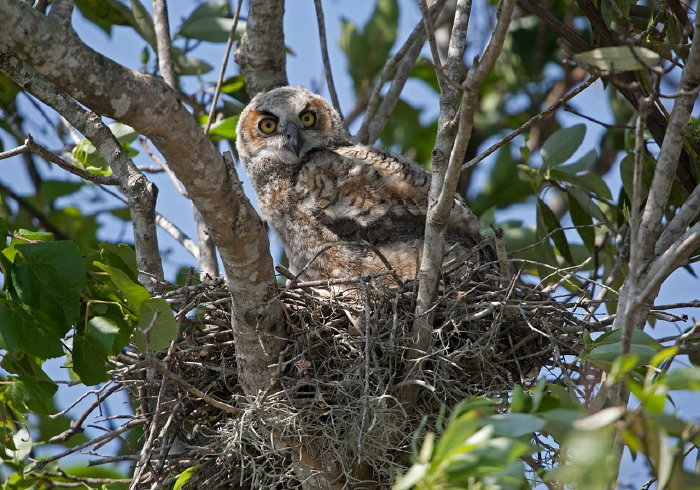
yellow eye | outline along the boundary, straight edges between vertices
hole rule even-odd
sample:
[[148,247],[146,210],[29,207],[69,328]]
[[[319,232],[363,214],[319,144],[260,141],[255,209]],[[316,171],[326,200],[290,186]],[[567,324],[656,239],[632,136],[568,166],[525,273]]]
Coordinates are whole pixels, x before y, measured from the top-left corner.
[[307,128],[309,128],[315,125],[316,121],[316,116],[314,112],[308,110],[303,112],[299,116],[303,126]]
[[270,118],[266,118],[262,120],[261,120],[259,124],[259,129],[264,133],[269,134],[273,132],[277,127],[277,123],[274,119]]

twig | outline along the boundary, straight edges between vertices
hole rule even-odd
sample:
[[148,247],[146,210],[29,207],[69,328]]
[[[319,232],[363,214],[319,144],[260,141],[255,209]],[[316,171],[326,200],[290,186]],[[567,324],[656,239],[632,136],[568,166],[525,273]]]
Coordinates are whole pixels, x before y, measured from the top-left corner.
[[85,180],[102,185],[118,185],[119,181],[114,176],[96,175],[69,163],[44,147],[35,143],[31,134],[28,134],[24,144],[11,150],[0,153],[0,160],[6,159],[23,153],[30,152],[38,154],[43,158],[55,164],[64,170]]
[[206,403],[214,407],[235,415],[241,415],[244,411],[235,407],[234,407],[212,397],[204,393],[183,379],[171,373],[168,369],[163,366],[161,362],[151,356],[147,359],[149,364],[160,373],[182,387],[188,392],[194,396],[201,399]]
[[322,56],[326,80],[333,106],[341,117],[343,117],[334,83],[328,52],[325,23],[321,0],[314,0],[319,31],[319,37]]
[[[77,433],[83,432],[82,424],[93,411],[108,397],[123,387],[117,384],[113,386],[105,392],[99,395],[96,399],[81,415],[77,420],[71,422],[70,428],[63,432],[49,439],[48,443],[53,444],[60,444],[65,442]],[[91,390],[93,393],[97,390]]]
[[234,16],[232,26],[229,35],[225,52],[215,90],[206,124],[205,126],[204,133],[208,135],[214,116],[216,110],[216,106],[223,82],[226,69],[232,48],[241,8],[243,0],[239,0],[237,6]]
[[595,75],[590,77],[580,85],[562,97],[543,111],[534,116],[514,131],[507,136],[501,139],[486,150],[461,166],[463,170],[472,167],[493,153],[505,144],[529,129],[533,125],[540,120],[550,115],[565,103],[572,99],[598,80],[599,76]]
[[145,418],[139,417],[140,418],[135,418],[115,430],[110,431],[103,435],[86,442],[77,445],[58,454],[52,455],[38,461],[34,461],[34,464],[25,470],[29,473],[33,471],[39,470],[54,461],[58,460],[92,445],[95,445],[101,442],[111,440],[119,436],[130,429],[137,427],[145,423]]

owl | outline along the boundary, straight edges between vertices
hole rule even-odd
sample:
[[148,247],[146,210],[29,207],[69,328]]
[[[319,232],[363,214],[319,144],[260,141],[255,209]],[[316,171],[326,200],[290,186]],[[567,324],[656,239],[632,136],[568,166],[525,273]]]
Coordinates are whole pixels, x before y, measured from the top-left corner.
[[[236,147],[257,196],[261,215],[277,235],[289,258],[290,269],[302,279],[317,280],[355,277],[386,273],[388,264],[403,280],[415,278],[422,248],[431,176],[418,165],[398,155],[349,142],[345,139],[341,118],[328,101],[303,87],[278,88],[255,96],[241,114],[238,125]],[[475,264],[496,259],[489,245],[474,252],[473,247],[483,241],[476,217],[461,201],[455,199],[449,215],[445,262],[469,259]]]

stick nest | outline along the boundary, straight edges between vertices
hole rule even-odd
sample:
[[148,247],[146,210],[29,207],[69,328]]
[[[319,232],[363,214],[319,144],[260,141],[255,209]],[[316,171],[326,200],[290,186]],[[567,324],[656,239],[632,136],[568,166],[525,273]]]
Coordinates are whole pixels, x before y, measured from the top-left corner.
[[342,291],[308,282],[285,288],[278,298],[284,306],[289,342],[276,367],[276,380],[254,400],[244,395],[238,384],[235,348],[230,326],[230,295],[220,281],[185,288],[166,294],[184,327],[181,335],[167,352],[153,353],[120,365],[113,376],[141,400],[140,415],[146,420],[145,445],[136,468],[136,488],[150,488],[157,482],[167,487],[186,469],[197,466],[185,488],[386,488],[411,463],[412,439],[433,427],[437,414],[469,396],[505,397],[517,382],[527,385],[545,369],[564,369],[563,357],[580,351],[578,334],[569,334],[579,322],[566,306],[535,289],[486,271],[459,278],[444,275],[435,312],[430,347],[417,357],[411,336],[417,286],[411,281],[400,287],[389,287],[385,276],[347,280]]

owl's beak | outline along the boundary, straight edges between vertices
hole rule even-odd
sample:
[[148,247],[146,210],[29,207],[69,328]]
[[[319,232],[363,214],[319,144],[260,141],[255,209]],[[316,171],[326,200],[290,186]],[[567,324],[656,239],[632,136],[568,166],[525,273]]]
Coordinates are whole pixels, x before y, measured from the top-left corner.
[[299,156],[303,143],[299,129],[296,125],[292,124],[288,124],[285,133],[285,140],[284,148],[294,152],[297,157]]

